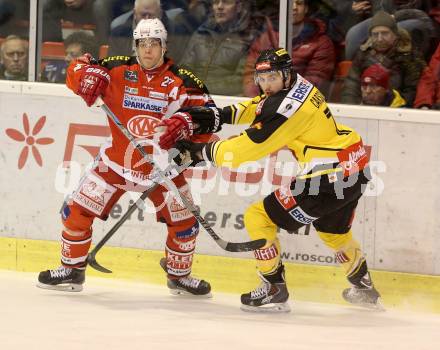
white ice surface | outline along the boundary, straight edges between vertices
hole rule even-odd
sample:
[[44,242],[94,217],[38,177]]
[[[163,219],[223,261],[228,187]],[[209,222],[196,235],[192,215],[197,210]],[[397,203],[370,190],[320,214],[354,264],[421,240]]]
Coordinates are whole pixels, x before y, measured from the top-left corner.
[[198,300],[171,296],[165,287],[123,281],[107,280],[88,277],[84,291],[80,293],[72,293],[43,290],[35,287],[36,274],[0,271],[0,350],[33,349],[56,350],[83,349],[104,350],[167,349],[228,349],[265,349],[374,350],[381,349],[404,350],[431,350],[440,349],[440,315],[408,313],[394,311],[378,312],[342,306],[291,301],[292,312],[288,314],[253,314],[240,311],[239,296],[215,293],[212,299]]

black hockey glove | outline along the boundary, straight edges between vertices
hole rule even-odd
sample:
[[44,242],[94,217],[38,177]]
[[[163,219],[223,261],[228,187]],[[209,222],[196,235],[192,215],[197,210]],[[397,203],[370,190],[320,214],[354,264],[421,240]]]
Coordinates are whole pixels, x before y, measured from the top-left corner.
[[203,148],[206,146],[206,143],[195,143],[191,141],[185,140],[180,140],[174,145],[174,149],[171,150],[170,154],[173,158],[174,162],[180,166],[185,165],[190,167],[201,166],[207,165],[202,155]]
[[185,112],[190,114],[192,121],[194,125],[194,134],[204,134],[215,133],[221,130],[221,127],[223,123],[221,119],[221,111],[215,107],[211,107],[197,106],[195,107],[182,108],[179,112]]

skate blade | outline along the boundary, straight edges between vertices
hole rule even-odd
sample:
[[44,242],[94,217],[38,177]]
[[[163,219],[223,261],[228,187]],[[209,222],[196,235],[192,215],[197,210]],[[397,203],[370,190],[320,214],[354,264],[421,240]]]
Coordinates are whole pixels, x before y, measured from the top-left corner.
[[210,291],[208,294],[200,295],[193,294],[188,292],[188,291],[177,289],[169,289],[170,294],[176,296],[194,298],[198,298],[207,299],[212,298],[212,295]]
[[67,292],[80,292],[84,289],[82,284],[66,284],[54,285],[50,285],[44,284],[39,282],[36,286],[42,289],[53,290]]
[[241,310],[246,312],[263,313],[287,313],[291,311],[289,304],[287,302],[285,303],[274,303],[268,304],[261,306],[254,306],[246,305],[242,304],[240,308]]
[[377,302],[375,304],[369,303],[349,303],[352,305],[357,306],[368,309],[374,311],[381,312],[385,312],[386,310],[381,301],[381,298],[378,298]]

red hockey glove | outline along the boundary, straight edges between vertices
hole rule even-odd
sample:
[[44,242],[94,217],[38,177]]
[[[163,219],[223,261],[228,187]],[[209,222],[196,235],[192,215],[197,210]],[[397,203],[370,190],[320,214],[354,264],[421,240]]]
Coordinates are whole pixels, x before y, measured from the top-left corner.
[[165,129],[164,133],[160,136],[159,141],[159,145],[162,149],[167,150],[173,147],[177,141],[182,140],[189,139],[193,134],[193,125],[191,116],[187,113],[179,112],[173,115],[168,119],[162,121],[157,127],[160,131],[161,128]]
[[110,82],[110,76],[107,69],[103,67],[95,65],[91,65],[84,68],[80,77],[80,84],[76,92],[77,95],[81,96],[89,107],[93,105],[93,104],[100,95],[103,95],[106,89]]

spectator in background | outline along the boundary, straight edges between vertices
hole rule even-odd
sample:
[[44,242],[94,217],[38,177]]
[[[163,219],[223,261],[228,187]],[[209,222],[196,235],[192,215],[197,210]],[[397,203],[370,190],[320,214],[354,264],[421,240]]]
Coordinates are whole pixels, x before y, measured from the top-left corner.
[[[372,15],[381,10],[393,14],[398,25],[409,32],[412,38],[413,45],[425,54],[429,52],[430,46],[431,38],[435,36],[435,29],[431,18],[428,16],[429,8],[428,4],[423,4],[423,0],[398,0],[390,1],[366,0],[368,1],[353,2],[353,9],[362,5],[372,9]],[[357,50],[368,38],[368,29],[371,23],[371,18],[368,18],[355,25],[346,34],[345,60],[352,60]],[[425,8],[427,12],[423,11]]]
[[255,10],[259,12],[261,14],[265,16],[266,16],[272,20],[277,21],[279,20],[279,0],[256,0],[255,3]]
[[189,0],[187,1],[182,1],[185,3],[182,12],[178,13],[173,19],[174,29],[171,35],[172,40],[168,43],[168,51],[170,56],[178,63],[181,59],[192,35],[195,31],[207,19],[211,7],[210,0]]
[[41,81],[53,83],[65,83],[66,75],[66,70],[71,61],[81,56],[86,53],[90,53],[94,58],[98,59],[99,50],[95,36],[82,31],[78,32],[75,32],[68,36],[64,42],[65,52],[66,55],[64,60],[51,61],[46,64],[42,73]]
[[10,35],[17,35],[23,38],[28,39],[29,33],[29,17],[30,1],[4,0],[0,0],[0,37],[6,37]]
[[362,72],[368,67],[375,63],[380,63],[390,71],[390,75],[391,87],[399,91],[409,106],[413,104],[419,78],[426,64],[420,52],[414,49],[412,45],[410,36],[406,30],[402,29],[398,29],[396,22],[391,15],[383,11],[379,11],[373,17],[369,31],[370,35],[366,43],[361,46],[353,60],[353,64],[344,82],[341,99],[343,103],[354,104],[360,104],[362,100],[361,93],[361,84],[360,80]]
[[152,19],[156,18],[160,19],[165,26],[168,32],[170,32],[170,25],[167,17],[163,13],[160,0],[136,0],[133,9],[123,14],[112,21],[111,25],[109,43],[109,56],[116,55],[124,55],[131,56],[135,54],[135,49],[132,38],[134,29],[141,19]]
[[26,81],[28,78],[27,74],[28,70],[28,42],[15,35],[11,35],[6,38],[1,47],[0,52],[0,79],[11,80],[15,80]]
[[213,0],[212,8],[213,12],[206,22],[201,25],[191,37],[180,64],[186,66],[205,82],[211,93],[223,95],[243,95],[242,82],[246,58],[252,42],[261,32],[263,24],[261,18],[252,18],[249,9],[251,3],[240,0]]
[[[292,37],[292,53],[293,65],[296,72],[315,85],[325,94],[326,94],[335,66],[335,53],[334,46],[330,38],[325,34],[326,30],[325,24],[320,20],[311,18],[307,16],[309,9],[310,0],[293,0],[293,5],[292,20],[293,24]],[[252,44],[248,57],[247,57],[243,80],[244,90],[245,95],[251,97],[259,94],[259,88],[255,85],[253,72],[256,60],[261,51],[278,47],[278,33],[270,27]]]
[[431,59],[428,67],[424,71],[419,81],[417,88],[417,92],[414,104],[414,108],[433,109],[440,110],[440,45],[438,45],[436,50]]
[[438,1],[438,0],[431,6],[431,7],[428,13],[430,17],[431,17],[435,24],[438,33],[438,29],[440,25],[440,5]]
[[171,21],[174,21],[175,17],[179,14],[183,13],[185,8],[187,7],[187,1],[185,0],[167,0],[163,2],[162,6],[162,10],[166,12],[168,17]]
[[63,32],[62,23],[65,22],[71,22],[75,25],[80,26],[90,25],[94,34],[99,33],[100,37],[97,37],[99,44],[106,43],[107,37],[105,36],[106,30],[103,26],[105,26],[107,22],[101,20],[101,14],[95,6],[95,0],[45,0],[43,14],[43,41],[49,41],[62,42],[65,37],[69,34],[65,29]]
[[362,104],[366,105],[396,107],[403,107],[406,105],[406,101],[402,97],[397,90],[390,88],[390,73],[386,68],[379,64],[374,64],[364,70],[361,76],[361,82]]
[[113,19],[130,10],[133,8],[134,0],[94,0],[93,7],[93,11],[99,19],[99,24],[96,28],[96,37],[99,38],[100,44],[107,44],[110,31],[110,26]]
[[336,45],[342,46],[344,43],[347,31],[353,26],[370,16],[374,12],[380,9],[390,10],[389,5],[392,0],[382,0],[373,2],[360,0],[313,0],[310,4],[309,9],[310,17],[319,19],[325,22],[327,27],[327,31],[326,33]]

